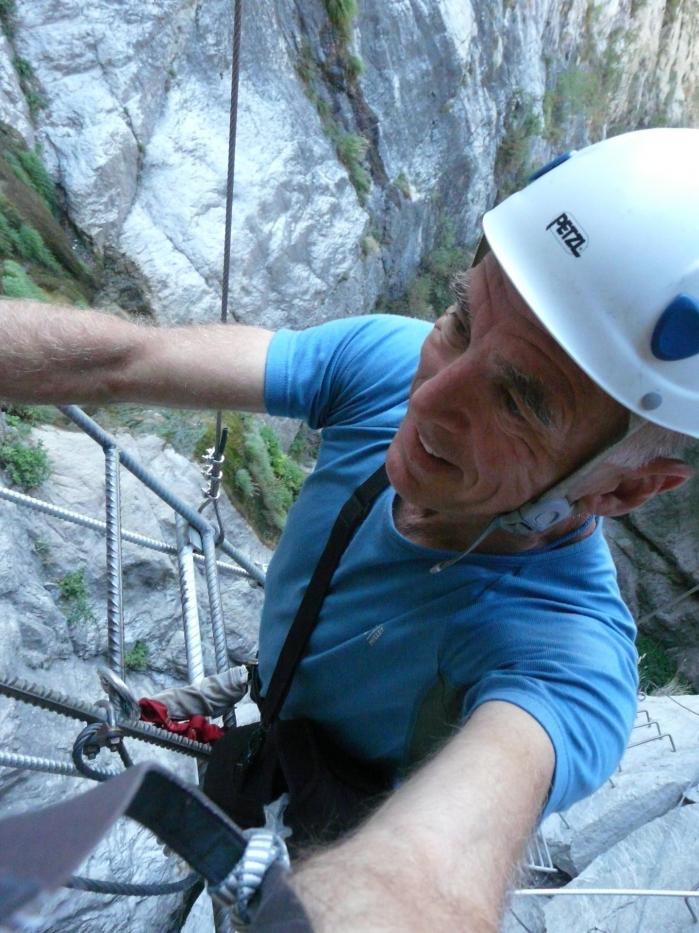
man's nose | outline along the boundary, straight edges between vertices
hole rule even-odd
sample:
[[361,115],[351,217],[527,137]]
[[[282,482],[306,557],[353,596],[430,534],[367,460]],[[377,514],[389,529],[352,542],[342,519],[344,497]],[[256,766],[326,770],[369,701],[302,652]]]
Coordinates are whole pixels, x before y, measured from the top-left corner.
[[477,371],[477,364],[463,356],[444,367],[423,381],[414,391],[411,400],[411,406],[414,416],[419,420],[429,421],[455,433],[461,433],[467,429],[470,424],[475,405],[481,404],[485,401],[479,399]]

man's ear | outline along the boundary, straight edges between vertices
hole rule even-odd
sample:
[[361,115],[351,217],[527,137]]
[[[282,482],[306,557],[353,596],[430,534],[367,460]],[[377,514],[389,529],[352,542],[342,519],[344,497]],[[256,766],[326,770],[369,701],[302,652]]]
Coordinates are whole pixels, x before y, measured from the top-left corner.
[[694,469],[682,460],[660,457],[648,463],[636,468],[617,467],[605,472],[605,476],[600,478],[595,489],[585,494],[576,501],[576,505],[581,511],[603,516],[615,517],[626,514],[658,495],[678,487],[694,474]]

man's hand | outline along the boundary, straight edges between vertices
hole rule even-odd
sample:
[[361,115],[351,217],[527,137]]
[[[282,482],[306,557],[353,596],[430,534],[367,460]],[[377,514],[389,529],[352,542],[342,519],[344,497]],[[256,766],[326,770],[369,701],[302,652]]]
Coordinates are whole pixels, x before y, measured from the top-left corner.
[[464,727],[439,754],[410,779],[351,838],[299,865],[291,881],[318,933],[419,933],[431,928],[457,933],[496,933],[505,895],[514,870],[543,805],[552,778],[555,760],[553,748],[546,732],[529,714],[506,702],[488,702],[479,707]]
[[170,328],[140,326],[109,314],[51,306],[39,302],[7,300],[0,302],[0,399],[24,402],[65,403],[94,403],[126,401],[148,404],[194,408],[230,408],[264,411],[264,375],[266,352],[273,333],[262,329],[237,325],[217,325]]

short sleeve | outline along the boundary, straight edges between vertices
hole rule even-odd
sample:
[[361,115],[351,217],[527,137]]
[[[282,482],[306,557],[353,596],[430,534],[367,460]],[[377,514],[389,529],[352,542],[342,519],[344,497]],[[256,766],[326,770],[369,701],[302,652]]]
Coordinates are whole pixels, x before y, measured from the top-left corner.
[[388,315],[367,315],[333,321],[301,331],[282,329],[274,335],[268,350],[265,374],[265,407],[270,414],[303,419],[315,430],[338,422],[345,423],[370,417],[374,406],[386,408],[404,401],[418,359],[420,347],[430,327],[425,322]]
[[[555,771],[543,816],[565,809],[598,789],[617,767],[626,746],[636,711],[637,695],[637,673],[635,649],[632,642],[602,630],[595,620],[579,619],[579,630],[569,651],[562,650],[558,655],[526,653],[509,665],[501,665],[484,676],[465,696],[463,714],[466,719],[483,703],[494,700],[509,702],[529,713],[546,731],[555,751]],[[550,624],[555,627],[557,619],[551,618]]]

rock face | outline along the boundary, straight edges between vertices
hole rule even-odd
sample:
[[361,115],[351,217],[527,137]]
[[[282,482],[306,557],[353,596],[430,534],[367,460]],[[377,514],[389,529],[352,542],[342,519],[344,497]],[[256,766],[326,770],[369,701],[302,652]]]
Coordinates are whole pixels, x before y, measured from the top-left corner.
[[699,625],[697,613],[697,592],[684,598],[685,594],[699,584],[699,546],[693,520],[699,506],[699,485],[693,480],[673,492],[659,497],[620,521],[608,522],[605,528],[619,574],[620,582],[624,596],[638,622],[641,631],[651,635],[667,648],[678,663],[680,672],[695,686],[699,686]]
[[[358,16],[344,27],[332,26],[321,0],[299,3],[265,0],[244,14],[233,252],[233,313],[239,319],[271,326],[304,324],[372,309],[378,297],[400,294],[423,256],[452,228],[459,243],[474,244],[480,216],[497,195],[525,177],[528,167],[558,151],[627,127],[688,122],[697,116],[699,11],[689,0],[592,4],[585,0],[493,4],[490,0],[406,0],[390,4],[361,3]],[[34,104],[32,128],[6,59],[0,74],[0,111],[29,138],[35,133],[47,161],[66,194],[72,221],[116,264],[136,270],[159,318],[172,321],[214,319],[219,303],[231,47],[230,5],[222,0],[167,0],[157,3],[92,3],[88,16],[79,0],[16,0],[9,57],[27,63],[44,107]]]
[[[101,696],[95,668],[104,662],[106,641],[104,537],[100,534],[4,501],[0,505],[0,636],[2,669],[90,703]],[[127,673],[127,680],[139,697],[187,679],[176,567],[171,557],[125,543],[123,555],[125,635],[127,651],[140,641],[147,646],[146,671]],[[141,933],[179,929],[180,897],[115,898],[64,890],[50,903],[37,930],[71,933],[79,928],[94,933],[123,929]],[[53,463],[53,476],[35,495],[62,507],[102,519],[104,489],[102,449],[80,432],[45,426],[33,433],[44,445]],[[125,820],[87,861],[80,873],[91,877],[150,882],[175,880],[187,871],[174,857],[166,857],[151,835]],[[66,760],[81,727],[78,722],[0,698],[0,745],[3,750]],[[76,794],[92,784],[86,780],[7,769],[0,767],[0,797],[3,815],[52,803],[63,794]],[[238,577],[221,574],[221,586],[230,652],[249,656],[255,643],[263,590]],[[199,503],[201,478],[197,469],[156,437],[130,438],[122,435],[118,440],[188,503]],[[122,469],[123,528],[170,542],[175,541],[173,512]],[[254,559],[265,564],[269,555],[225,500],[221,503],[229,539]],[[128,747],[135,760],[156,759],[188,780],[196,780],[194,760],[132,740]],[[81,612],[61,595],[61,580],[81,570],[88,596]],[[198,574],[199,609],[209,673],[214,671],[203,574]]]
[[[696,867],[699,854],[699,807],[687,806],[675,810],[641,827],[600,857],[572,883],[571,887],[582,888],[589,887],[691,890],[696,884]],[[692,915],[682,898],[643,898],[619,895],[612,897],[556,897],[544,908],[546,933],[569,933],[573,930],[612,930],[616,933],[635,933],[639,930],[658,931],[665,933],[689,933],[697,927]]]
[[[588,887],[690,890],[696,885],[697,829],[699,818],[696,789],[699,764],[699,696],[649,697],[640,701],[638,718],[619,771],[597,792],[564,813],[551,815],[541,826],[555,866],[573,879],[566,888],[577,889]],[[616,896],[513,897],[501,933],[515,933],[525,928],[532,933],[574,933],[597,930],[624,933],[642,930],[678,933],[695,929],[692,915],[681,898],[648,898]],[[544,877],[541,887],[552,884]]]

